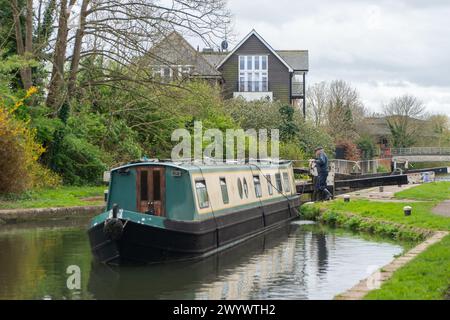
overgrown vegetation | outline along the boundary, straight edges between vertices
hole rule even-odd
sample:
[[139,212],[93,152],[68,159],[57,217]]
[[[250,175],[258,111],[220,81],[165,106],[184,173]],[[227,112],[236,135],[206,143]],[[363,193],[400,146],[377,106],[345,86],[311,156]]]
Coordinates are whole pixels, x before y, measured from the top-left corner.
[[104,186],[86,186],[82,187],[68,186],[64,186],[57,188],[49,188],[25,192],[19,195],[4,195],[0,196],[0,209],[33,208],[65,207],[74,206],[99,205],[103,204],[103,193],[106,187]]
[[37,88],[31,87],[22,99],[17,99],[13,105],[9,106],[5,100],[0,97],[0,148],[1,152],[0,163],[1,172],[0,179],[0,194],[19,193],[32,188],[39,188],[49,186],[56,186],[60,184],[60,178],[54,173],[41,165],[38,161],[39,158],[45,150],[41,144],[37,143],[35,138],[36,134],[35,130],[28,127],[27,123],[17,118],[15,115],[19,108],[24,107],[24,102],[32,96],[35,92]]

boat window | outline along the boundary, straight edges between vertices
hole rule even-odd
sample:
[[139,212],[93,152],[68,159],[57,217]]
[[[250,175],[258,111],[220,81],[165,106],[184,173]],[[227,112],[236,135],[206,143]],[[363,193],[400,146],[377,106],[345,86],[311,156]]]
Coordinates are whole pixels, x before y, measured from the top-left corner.
[[140,174],[140,199],[141,201],[145,201],[149,200],[148,193],[148,171],[141,171]]
[[205,180],[197,180],[195,184],[199,207],[202,209],[202,208],[206,208],[209,207],[209,200],[206,185]]
[[255,175],[254,177],[253,175],[253,180],[254,184],[256,197],[259,198],[262,196],[262,192],[260,179],[259,175]]
[[222,196],[223,202],[224,204],[228,204],[229,203],[229,199],[227,187],[226,180],[225,178],[220,178],[220,185]]
[[290,192],[290,186],[289,177],[287,172],[284,172],[283,175],[284,188],[286,192]]
[[269,195],[273,195],[273,187],[272,183],[271,176],[269,173],[267,176],[266,174],[266,178],[268,189],[268,193]]
[[161,199],[161,180],[160,171],[158,170],[154,170],[153,173],[153,200],[156,201],[160,201]]
[[283,190],[282,185],[281,177],[280,173],[276,173],[275,175],[276,183],[276,188],[278,192],[278,193],[282,193]]
[[239,195],[242,200],[243,197],[243,190],[242,183],[240,178],[239,177],[237,182],[238,186],[238,189]]
[[246,179],[247,178],[243,178],[243,184],[244,192],[247,199],[248,197],[248,187]]

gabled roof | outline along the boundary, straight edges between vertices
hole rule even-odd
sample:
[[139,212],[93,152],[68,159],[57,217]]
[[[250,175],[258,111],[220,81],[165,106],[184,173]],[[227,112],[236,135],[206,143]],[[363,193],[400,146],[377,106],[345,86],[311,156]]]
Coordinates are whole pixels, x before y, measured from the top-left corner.
[[293,72],[294,68],[285,61],[268,43],[253,29],[250,33],[239,42],[235,47],[219,64],[216,68],[220,68],[240,47],[253,35],[257,37],[274,55],[276,57],[288,68],[289,72]]
[[150,63],[165,65],[169,65],[190,64],[194,66],[195,72],[193,75],[206,76],[221,77],[221,73],[211,64],[205,59],[203,55],[194,48],[182,35],[175,31],[173,31],[150,49],[147,54],[147,57],[151,60]]

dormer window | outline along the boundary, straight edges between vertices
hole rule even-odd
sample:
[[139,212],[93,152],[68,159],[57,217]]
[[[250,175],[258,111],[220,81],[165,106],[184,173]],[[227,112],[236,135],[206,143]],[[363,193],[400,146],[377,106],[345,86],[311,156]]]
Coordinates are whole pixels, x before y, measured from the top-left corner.
[[246,56],[242,55],[243,56],[239,56],[239,92],[268,92],[268,56],[264,55],[259,56],[255,55],[251,55]]

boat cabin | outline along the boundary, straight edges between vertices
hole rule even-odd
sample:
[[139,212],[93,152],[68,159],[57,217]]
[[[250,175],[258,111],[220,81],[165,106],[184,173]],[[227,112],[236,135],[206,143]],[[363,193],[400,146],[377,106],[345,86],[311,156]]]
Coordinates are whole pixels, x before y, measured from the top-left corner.
[[240,164],[198,165],[191,163],[176,163],[154,162],[149,161],[129,164],[115,169],[111,171],[110,182],[107,203],[107,210],[111,209],[114,204],[118,204],[122,209],[147,215],[163,217],[172,220],[203,220],[215,215],[226,214],[244,208],[253,207],[261,207],[272,202],[276,202],[296,195],[296,191],[292,166],[291,162],[272,163]]

